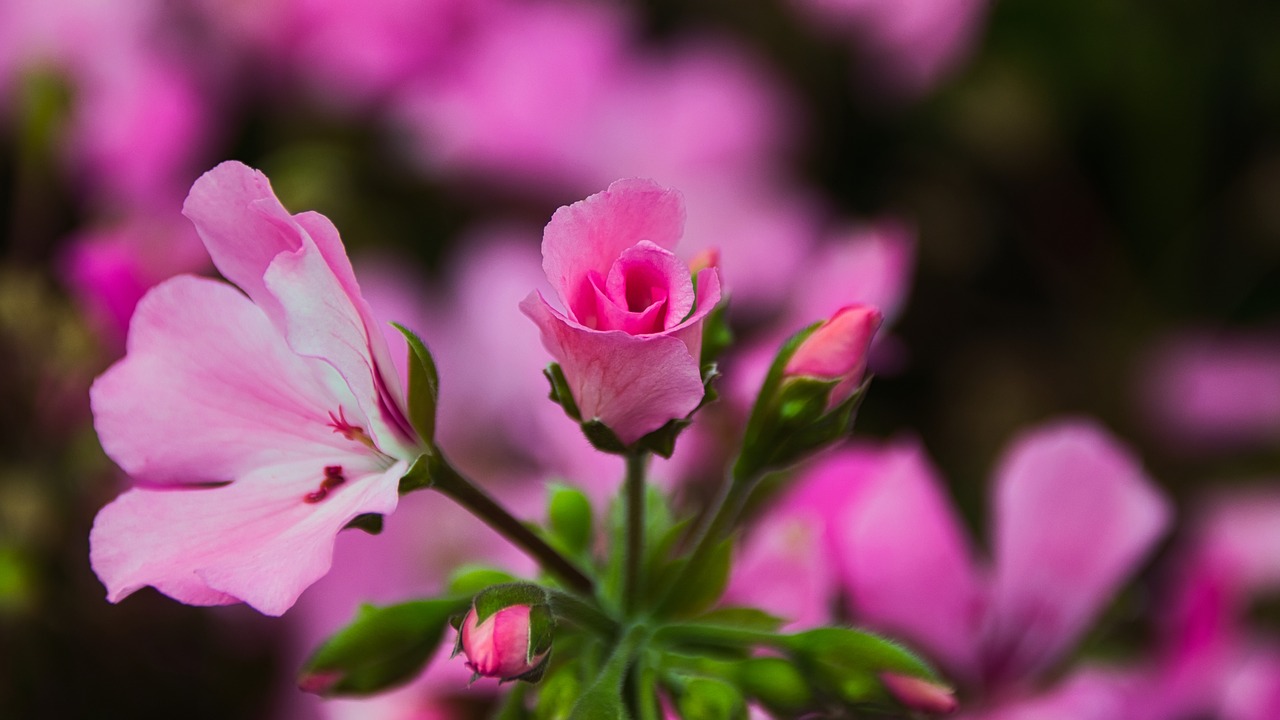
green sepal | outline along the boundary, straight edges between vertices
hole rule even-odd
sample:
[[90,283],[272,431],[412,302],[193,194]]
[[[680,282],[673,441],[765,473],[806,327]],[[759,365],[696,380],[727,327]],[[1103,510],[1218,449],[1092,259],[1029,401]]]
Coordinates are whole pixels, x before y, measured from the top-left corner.
[[516,578],[508,573],[498,569],[475,565],[464,565],[454,571],[445,585],[451,594],[467,596],[474,596],[490,586],[516,582]]
[[803,329],[787,340],[776,355],[749,416],[739,457],[735,463],[734,476],[739,477],[756,477],[768,471],[783,469],[852,434],[857,412],[871,380],[869,374],[851,395],[833,407],[827,407],[831,392],[840,381],[785,376],[786,365],[799,347],[823,323],[819,322]]
[[557,363],[552,363],[543,371],[551,386],[549,398],[561,406],[569,418],[579,423],[581,430],[588,441],[595,449],[609,454],[626,455],[647,451],[669,460],[674,452],[676,439],[692,422],[693,415],[705,405],[718,399],[718,394],[711,385],[721,375],[714,363],[703,365],[702,372],[704,395],[696,408],[683,418],[672,419],[656,430],[652,431],[630,445],[624,444],[614,431],[597,418],[583,419],[561,368]]
[[786,636],[784,643],[815,684],[850,704],[883,704],[893,702],[880,681],[881,673],[888,672],[941,682],[935,671],[923,660],[896,642],[873,634],[848,628],[826,627]]
[[691,677],[684,683],[677,700],[679,715],[683,720],[743,720],[747,717],[745,701],[740,690],[733,684],[721,679],[709,677]]
[[576,422],[582,423],[582,417],[566,378],[561,367],[558,363],[551,363],[543,371],[550,384],[550,391],[549,398],[562,407],[568,417]]
[[[517,681],[532,684],[537,684],[542,680],[548,667],[551,655],[549,645],[550,640],[548,638],[548,648],[542,652],[542,659],[535,666],[525,673],[509,678],[502,678],[498,684]],[[538,656],[535,654],[527,658],[531,661]],[[531,650],[533,646],[531,642],[530,646]]]
[[464,597],[417,601],[382,607],[363,605],[352,622],[323,643],[303,666],[298,682],[300,689],[324,696],[373,694],[407,682],[420,673],[436,650],[451,616],[465,610],[469,601]]
[[483,622],[496,612],[505,608],[517,605],[527,605],[531,607],[546,606],[550,600],[546,589],[536,584],[523,582],[511,582],[486,588],[475,596],[473,604],[477,623]]
[[419,455],[399,481],[398,490],[399,494],[403,495],[414,491],[431,487],[436,473],[439,456],[434,453],[429,452]]
[[552,483],[549,487],[548,523],[553,539],[571,555],[581,557],[589,554],[594,538],[593,513],[590,501],[585,494],[579,489],[565,485]]
[[[541,679],[547,667],[555,628],[555,621],[550,608],[548,591],[534,583],[512,582],[489,587],[478,593],[473,599],[471,610],[475,615],[477,624],[483,623],[495,613],[506,608],[519,605],[529,605],[529,638],[526,650],[526,663],[541,657],[540,661],[528,671],[520,675],[502,679],[503,682],[518,680],[535,684]],[[460,632],[453,651],[455,656],[463,650]],[[455,619],[456,625],[465,622],[465,618]]]
[[409,418],[410,422],[421,438],[428,446],[434,445],[434,438],[439,391],[439,381],[438,372],[433,358],[425,344],[413,331],[398,323],[392,322],[393,326],[404,335],[410,350],[410,361],[408,371],[408,390]]
[[359,529],[371,535],[377,535],[382,532],[384,525],[384,515],[377,513],[365,513],[358,515],[346,524],[343,529]]

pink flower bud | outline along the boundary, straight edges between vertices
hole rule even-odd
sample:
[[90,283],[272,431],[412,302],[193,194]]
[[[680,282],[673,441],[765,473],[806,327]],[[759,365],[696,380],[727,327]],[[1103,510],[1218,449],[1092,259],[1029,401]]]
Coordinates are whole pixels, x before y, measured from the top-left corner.
[[882,314],[877,308],[866,305],[851,305],[840,309],[801,343],[787,363],[783,374],[788,377],[806,377],[840,382],[830,394],[830,405],[834,406],[849,397],[861,382],[866,369],[868,351],[875,334],[882,322]]
[[948,714],[957,710],[958,704],[954,696],[954,689],[945,685],[920,678],[890,673],[882,673],[881,678],[886,688],[896,699],[909,709],[932,714]]
[[467,658],[466,666],[479,677],[495,677],[505,680],[512,680],[531,671],[538,666],[547,653],[531,657],[530,605],[514,605],[497,611],[481,622],[477,623],[474,606],[468,613],[461,627],[461,647]]

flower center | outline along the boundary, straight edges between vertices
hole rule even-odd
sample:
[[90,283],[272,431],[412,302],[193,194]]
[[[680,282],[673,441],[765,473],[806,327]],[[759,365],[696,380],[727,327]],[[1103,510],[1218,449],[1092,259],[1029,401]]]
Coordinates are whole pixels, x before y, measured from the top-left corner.
[[346,439],[358,442],[373,450],[378,451],[372,439],[363,428],[352,424],[345,418],[343,409],[340,405],[337,415],[332,412],[329,413],[330,423],[333,432],[342,434]]

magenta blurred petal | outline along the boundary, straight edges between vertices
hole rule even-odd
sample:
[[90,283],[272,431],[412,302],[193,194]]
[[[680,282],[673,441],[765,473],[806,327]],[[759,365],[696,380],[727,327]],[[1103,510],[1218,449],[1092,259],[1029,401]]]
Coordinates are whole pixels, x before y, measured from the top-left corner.
[[1046,667],[1075,641],[1117,589],[1146,557],[1171,523],[1171,506],[1129,451],[1091,422],[1070,420],[1043,426],[1021,436],[1007,452],[995,475],[993,552],[996,570],[992,585],[991,612],[986,633],[986,670],[993,679],[1032,675]]
[[856,501],[836,518],[835,526],[854,616],[876,628],[903,635],[947,666],[951,671],[963,675],[971,673],[978,657],[980,624],[984,610],[983,578],[964,530],[950,506],[940,479],[916,442],[903,442],[880,451],[877,464]]

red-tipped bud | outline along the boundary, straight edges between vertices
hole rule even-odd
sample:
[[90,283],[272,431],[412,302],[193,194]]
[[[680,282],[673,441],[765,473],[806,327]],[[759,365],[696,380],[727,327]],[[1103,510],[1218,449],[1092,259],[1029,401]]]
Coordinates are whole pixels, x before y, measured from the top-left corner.
[[932,714],[948,714],[955,711],[958,707],[953,688],[939,683],[920,678],[886,672],[881,675],[881,679],[888,691],[904,706],[909,709]]
[[877,308],[866,305],[853,305],[842,308],[810,334],[798,347],[785,366],[784,377],[805,377],[839,382],[829,396],[829,406],[837,405],[852,394],[861,383],[866,370],[868,352],[875,334],[882,322],[882,314]]
[[538,667],[546,655],[546,650],[535,655],[531,635],[531,606],[522,604],[507,607],[495,612],[478,624],[474,607],[468,612],[461,627],[461,647],[467,658],[467,666],[479,677],[495,677],[504,680],[514,680],[529,673]]

